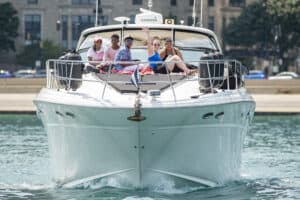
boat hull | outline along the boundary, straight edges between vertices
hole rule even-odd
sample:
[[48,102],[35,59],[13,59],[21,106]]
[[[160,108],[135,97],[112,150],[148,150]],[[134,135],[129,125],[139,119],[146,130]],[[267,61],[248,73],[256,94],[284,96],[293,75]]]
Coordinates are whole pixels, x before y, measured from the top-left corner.
[[189,182],[212,186],[239,178],[239,170],[241,162],[241,156],[244,138],[253,116],[255,104],[252,100],[210,105],[178,106],[147,108],[142,108],[142,114],[146,119],[138,122],[127,119],[134,113],[133,108],[117,108],[91,107],[76,105],[65,105],[36,100],[38,113],[44,124],[49,140],[50,159],[52,175],[54,180],[66,186],[74,186],[90,180],[114,177],[118,177],[122,186],[145,187],[161,184],[162,177],[179,182]]

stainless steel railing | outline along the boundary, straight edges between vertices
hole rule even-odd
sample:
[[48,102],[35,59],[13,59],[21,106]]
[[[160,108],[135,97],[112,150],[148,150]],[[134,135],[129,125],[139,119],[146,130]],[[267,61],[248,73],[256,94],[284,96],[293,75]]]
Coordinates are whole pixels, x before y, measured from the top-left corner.
[[[130,79],[125,81],[115,80],[111,77],[114,73],[114,66],[118,63],[110,62],[96,62],[88,64],[81,61],[63,60],[47,60],[47,88],[63,89],[70,90],[75,90],[81,86],[82,82],[88,81],[89,82],[100,82],[104,83],[103,86],[102,99],[106,90],[107,84],[119,84],[117,83],[131,84]],[[188,67],[193,69],[196,71],[194,76],[188,76],[183,80],[188,81],[198,81],[200,93],[213,93],[217,89],[230,90],[242,88],[244,84],[243,76],[247,71],[245,67],[239,62],[235,60],[202,60],[198,61],[193,61],[185,62]],[[106,79],[92,80],[83,79],[81,74],[95,71],[92,64],[106,64],[106,71],[101,71],[102,75],[106,77]],[[170,73],[169,70],[166,70],[167,79],[163,80],[145,81],[141,80],[140,84],[163,83],[168,83],[172,90],[175,102],[176,100],[176,94],[174,88],[174,84],[173,77],[174,73]],[[149,62],[134,61],[129,63],[136,65],[145,66],[149,64]],[[163,66],[166,66],[170,63],[179,63],[177,62],[162,62]],[[153,63],[162,63],[160,62],[150,62]],[[88,66],[90,66],[90,71]]]

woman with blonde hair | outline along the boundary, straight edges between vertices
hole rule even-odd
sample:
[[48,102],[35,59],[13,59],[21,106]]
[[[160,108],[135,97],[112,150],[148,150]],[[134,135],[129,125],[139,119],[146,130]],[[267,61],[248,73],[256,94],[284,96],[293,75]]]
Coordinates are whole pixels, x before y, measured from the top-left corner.
[[150,36],[149,29],[147,28],[143,28],[143,30],[146,34],[147,38],[147,48],[148,60],[150,64],[151,69],[156,73],[164,73],[173,72],[174,68],[175,68],[175,64],[187,75],[191,74],[191,70],[187,68],[187,67],[177,55],[171,57],[166,60],[167,64],[165,67],[163,64],[163,62],[158,52],[160,48],[160,41],[157,39],[152,40]]

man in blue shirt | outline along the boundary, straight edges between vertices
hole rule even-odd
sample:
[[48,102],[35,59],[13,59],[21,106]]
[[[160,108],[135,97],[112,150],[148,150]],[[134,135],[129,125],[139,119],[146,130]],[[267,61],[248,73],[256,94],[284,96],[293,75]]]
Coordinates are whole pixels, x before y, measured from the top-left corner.
[[135,62],[129,62],[132,61],[131,52],[130,50],[133,44],[133,37],[129,36],[125,36],[124,41],[124,45],[118,52],[114,60],[116,64],[114,68],[115,70],[120,71],[132,71],[138,66],[133,63]]

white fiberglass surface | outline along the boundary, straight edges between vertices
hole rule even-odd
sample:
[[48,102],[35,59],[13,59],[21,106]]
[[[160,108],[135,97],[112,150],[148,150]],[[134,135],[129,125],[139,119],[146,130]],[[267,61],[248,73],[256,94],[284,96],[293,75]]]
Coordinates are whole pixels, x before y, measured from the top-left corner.
[[[50,149],[51,154],[55,159],[52,163],[58,171],[54,172],[58,180],[89,177],[94,175],[136,168],[137,159],[141,159],[141,166],[146,174],[148,170],[157,170],[195,177],[198,173],[199,177],[220,182],[236,178],[238,171],[243,138],[248,125],[248,118],[245,114],[241,117],[240,113],[247,113],[251,105],[246,103],[189,108],[153,109],[143,110],[143,115],[148,118],[139,126],[134,122],[128,121],[127,117],[133,113],[133,109],[119,109],[119,110],[70,106],[63,107],[52,104],[42,103],[39,108],[43,110],[42,119],[47,119]],[[219,118],[202,119],[202,114],[208,112],[224,112],[226,116]],[[75,118],[65,117],[55,114],[55,109],[62,113],[70,112],[74,113]],[[142,145],[146,148],[141,149],[140,157],[138,157],[135,146]],[[186,165],[186,163],[193,163],[193,165]],[[143,133],[138,137],[138,132]],[[112,155],[115,159],[111,160]],[[210,156],[206,155],[208,151]]]

